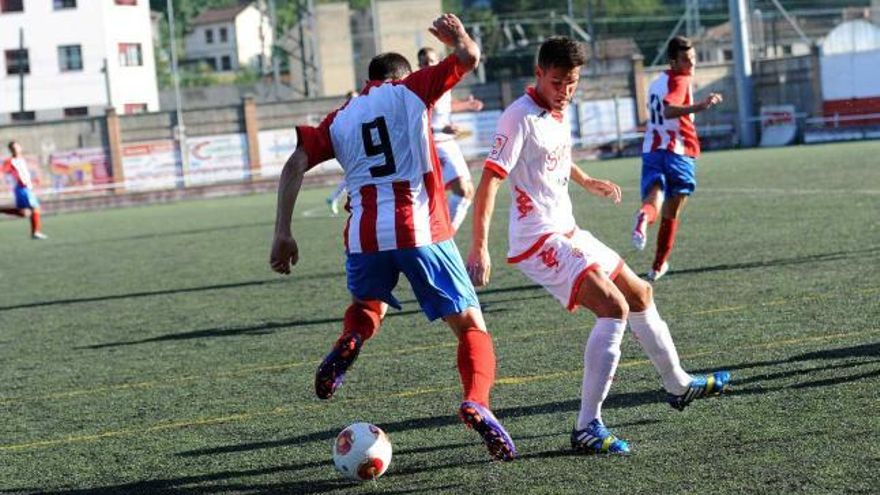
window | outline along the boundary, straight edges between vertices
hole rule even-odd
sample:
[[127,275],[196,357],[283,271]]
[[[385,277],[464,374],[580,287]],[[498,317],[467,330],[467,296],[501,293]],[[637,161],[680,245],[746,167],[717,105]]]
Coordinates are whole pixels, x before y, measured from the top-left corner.
[[227,55],[221,57],[221,69],[225,71],[228,71],[232,69],[231,62],[231,57]]
[[6,73],[9,75],[28,74],[30,73],[28,51],[27,49],[14,49],[12,50],[5,50],[5,57]]
[[143,59],[142,55],[141,44],[137,43],[119,43],[118,48],[120,66],[143,66]]
[[147,103],[126,103],[124,106],[124,110],[125,114],[130,114],[147,113]]
[[215,71],[217,70],[217,61],[214,57],[209,57],[204,59],[205,64],[212,70]]
[[722,53],[723,53],[723,60],[726,61],[733,60],[733,51],[728,49],[724,49]]
[[137,0],[115,0],[115,4],[118,5],[137,5]]
[[228,40],[228,32],[226,27],[223,27],[219,28],[219,41],[222,43],[226,43]]
[[208,44],[212,44],[214,41],[214,37],[213,35],[214,33],[212,29],[209,28],[205,30],[205,42]]
[[77,117],[88,116],[88,107],[69,107],[63,109],[65,118]]
[[80,45],[64,45],[58,47],[59,68],[61,72],[76,71],[80,71],[83,69],[83,65]]
[[0,0],[0,13],[17,12],[23,12],[23,0]]
[[12,121],[17,122],[26,122],[35,120],[35,111],[25,111],[23,112],[15,112],[11,113],[11,117]]
[[791,56],[792,54],[792,46],[790,45],[783,45],[782,48],[782,52],[784,56]]
[[77,7],[76,0],[53,0],[53,6],[54,10],[72,9]]

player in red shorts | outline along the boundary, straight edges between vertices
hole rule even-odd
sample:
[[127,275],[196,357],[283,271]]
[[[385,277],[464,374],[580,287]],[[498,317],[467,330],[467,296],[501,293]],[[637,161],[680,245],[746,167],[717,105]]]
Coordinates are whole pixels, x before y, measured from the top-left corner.
[[318,398],[330,399],[357,357],[363,344],[377,332],[388,306],[401,307],[393,292],[401,274],[406,276],[427,319],[444,319],[458,339],[458,367],[464,396],[458,412],[463,422],[480,434],[492,458],[510,461],[517,453],[509,434],[489,409],[489,394],[495,378],[495,353],[475,292],[454,242],[440,169],[429,125],[428,113],[435,102],[477,65],[481,53],[456,16],[447,13],[434,21],[431,32],[455,52],[438,64],[412,73],[408,61],[396,52],[374,56],[369,68],[370,80],[358,96],[327,116],[318,127],[297,126],[298,148],[285,165],[280,178],[275,234],[269,262],[275,271],[287,274],[299,258],[291,227],[292,212],[306,169],[335,157],[343,167],[349,198],[347,209],[350,213],[344,233],[348,287],[353,300],[345,313],[342,333],[316,372],[315,389]]
[[16,208],[2,208],[0,212],[20,217],[30,217],[32,239],[39,240],[47,239],[46,235],[41,232],[41,215],[39,202],[33,191],[31,175],[26,160],[22,155],[22,147],[18,142],[12,141],[7,145],[12,156],[2,163],[2,173],[11,175],[15,183],[14,190]]
[[642,206],[636,214],[631,238],[633,246],[640,250],[644,249],[647,239],[647,227],[654,223],[659,213],[662,217],[658,233],[655,259],[647,275],[648,281],[656,281],[669,271],[668,259],[674,244],[680,217],[688,197],[694,192],[696,186],[695,161],[700,153],[700,145],[692,114],[706,110],[722,102],[722,94],[710,93],[702,102],[694,103],[691,84],[696,58],[692,42],[684,37],[678,36],[669,41],[667,52],[670,69],[656,78],[649,87],[648,101],[650,113],[643,146],[641,190]]
[[721,371],[702,376],[692,376],[683,370],[668,328],[655,307],[650,284],[639,278],[616,253],[576,223],[568,190],[569,181],[573,181],[588,192],[620,202],[621,190],[616,184],[590,177],[571,161],[571,125],[563,119],[564,112],[575,92],[586,56],[583,46],[567,38],[553,37],[541,44],[536,70],[536,84],[506,109],[499,120],[493,147],[490,152],[475,196],[473,240],[466,267],[475,286],[489,283],[491,263],[488,248],[488,235],[496,195],[503,179],[509,182],[511,197],[508,260],[533,281],[542,285],[569,311],[583,305],[598,317],[586,343],[580,412],[570,439],[572,447],[577,452],[625,454],[630,452],[628,443],[612,434],[603,424],[601,406],[609,391],[621,353],[620,348],[627,321],[661,377],[670,405],[681,410],[696,398],[719,393],[728,387],[731,374]]

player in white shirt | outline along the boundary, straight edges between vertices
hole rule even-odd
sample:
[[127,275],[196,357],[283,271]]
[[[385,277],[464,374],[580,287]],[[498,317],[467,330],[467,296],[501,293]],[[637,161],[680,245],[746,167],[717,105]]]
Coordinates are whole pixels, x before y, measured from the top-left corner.
[[611,434],[602,421],[601,406],[609,391],[620,356],[620,348],[627,321],[662,378],[670,405],[680,410],[696,398],[720,393],[729,387],[730,373],[722,371],[702,376],[691,376],[683,370],[668,328],[655,307],[650,284],[639,278],[614,251],[576,224],[568,189],[570,179],[590,193],[620,201],[622,192],[616,184],[592,178],[571,161],[571,126],[564,121],[563,114],[575,92],[586,56],[583,45],[563,37],[553,37],[544,42],[539,50],[535,85],[506,109],[499,120],[496,133],[475,198],[473,240],[467,263],[468,272],[477,287],[489,283],[491,263],[488,248],[488,233],[496,195],[502,181],[508,179],[511,194],[508,263],[515,264],[527,277],[543,286],[570,312],[583,305],[598,317],[585,346],[581,407],[571,439],[572,448],[579,452],[627,454],[630,450],[628,443]]
[[[474,191],[471,177],[466,160],[456,140],[461,131],[451,120],[451,114],[455,112],[483,110],[483,103],[472,96],[465,100],[454,100],[450,90],[436,102],[431,112],[431,125],[435,145],[442,167],[444,184],[450,194],[448,198],[450,217],[453,229],[456,232],[465,219],[472,200]],[[420,69],[435,65],[440,61],[436,51],[428,46],[420,49],[417,55]]]

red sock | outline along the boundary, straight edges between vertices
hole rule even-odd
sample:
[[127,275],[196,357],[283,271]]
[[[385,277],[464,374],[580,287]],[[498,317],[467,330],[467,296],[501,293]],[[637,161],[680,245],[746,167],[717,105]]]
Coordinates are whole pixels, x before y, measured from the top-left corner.
[[30,220],[31,222],[32,234],[34,234],[41,231],[41,225],[40,212],[37,210],[32,210],[32,214]]
[[661,266],[667,261],[675,242],[675,238],[679,221],[676,219],[662,218],[660,227],[658,232],[657,243],[657,248],[654,262],[652,268],[656,271],[660,270]]
[[488,333],[476,328],[470,328],[462,333],[459,339],[457,358],[458,369],[462,383],[464,400],[476,402],[486,407],[489,407],[489,394],[495,379],[496,362],[493,344],[491,337]]
[[345,312],[343,326],[343,331],[341,337],[351,334],[357,334],[365,341],[372,337],[378,331],[381,321],[381,303],[378,299],[369,301],[357,302],[352,303]]
[[657,210],[653,204],[647,203],[643,203],[639,211],[645,213],[648,224],[651,225],[656,221],[657,215]]
[[0,209],[0,213],[21,217],[24,217],[25,215],[24,211],[20,209],[16,208],[3,208],[5,209]]

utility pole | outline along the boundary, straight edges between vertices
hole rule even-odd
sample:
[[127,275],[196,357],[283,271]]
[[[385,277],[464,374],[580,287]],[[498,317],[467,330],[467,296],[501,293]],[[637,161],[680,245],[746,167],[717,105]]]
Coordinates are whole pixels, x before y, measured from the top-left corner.
[[186,144],[186,135],[182,109],[176,42],[176,35],[174,21],[174,13],[172,0],[166,0],[168,18],[170,35],[170,42],[172,66],[171,68],[175,93],[176,113],[176,124],[174,135],[174,139],[178,141],[178,146],[181,156],[177,185],[180,189],[185,186],[184,174],[188,171],[189,163],[188,148]]
[[269,0],[269,8],[271,23],[272,40],[271,47],[271,57],[273,74],[273,78],[275,97],[277,101],[280,97],[280,65],[275,48],[278,37],[277,17],[275,0]]
[[748,27],[748,12],[746,8],[746,0],[729,0],[729,11],[731,26],[733,34],[733,46],[735,65],[735,83],[738,108],[738,123],[741,147],[753,147],[755,139],[751,118],[752,114],[752,73],[749,34]]
[[24,79],[25,73],[24,68],[25,64],[24,51],[24,35],[23,28],[19,28],[19,50],[17,55],[19,78],[19,111],[22,119],[24,118],[25,106],[25,90]]

